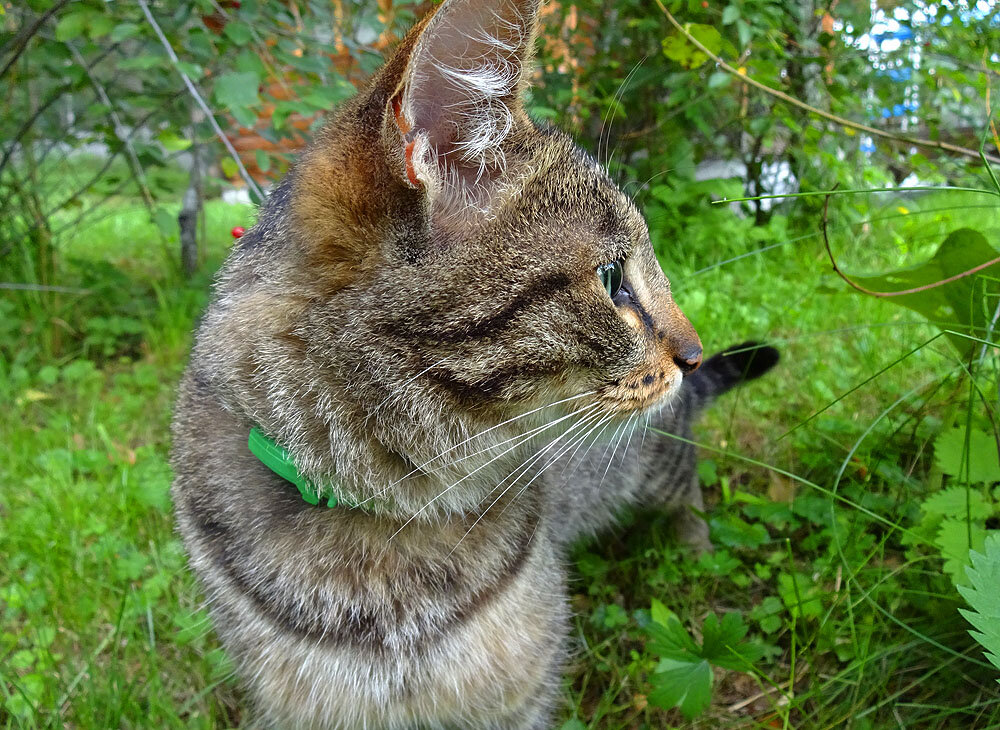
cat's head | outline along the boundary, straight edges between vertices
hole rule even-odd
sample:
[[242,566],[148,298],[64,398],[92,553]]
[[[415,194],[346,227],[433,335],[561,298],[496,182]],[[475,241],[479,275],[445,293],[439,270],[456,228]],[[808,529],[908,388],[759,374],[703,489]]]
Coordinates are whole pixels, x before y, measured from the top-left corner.
[[434,14],[416,26],[368,88],[334,118],[298,166],[293,201],[298,230],[306,232],[305,271],[322,306],[350,313],[349,325],[366,336],[351,346],[371,350],[363,359],[376,365],[358,376],[382,379],[388,393],[422,384],[467,411],[516,410],[589,390],[603,411],[625,413],[652,406],[677,393],[683,376],[701,364],[700,339],[672,299],[670,286],[655,257],[643,217],[594,160],[560,132],[536,126],[524,110],[522,98],[530,64],[539,9],[537,0],[446,0]]

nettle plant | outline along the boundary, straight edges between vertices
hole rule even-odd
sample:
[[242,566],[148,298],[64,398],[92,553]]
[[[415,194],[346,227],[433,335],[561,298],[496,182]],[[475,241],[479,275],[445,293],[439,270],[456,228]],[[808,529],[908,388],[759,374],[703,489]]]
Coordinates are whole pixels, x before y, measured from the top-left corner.
[[1000,591],[996,590],[1000,582],[1000,534],[992,534],[985,540],[982,551],[970,551],[971,564],[966,570],[970,586],[959,586],[959,591],[971,606],[972,610],[959,609],[962,614],[974,628],[970,633],[985,649],[987,659],[1000,670]]
[[[925,498],[920,505],[921,518],[913,532],[921,538],[924,545],[934,545],[944,562],[943,569],[960,589],[970,581],[968,571],[976,551],[983,551],[989,536],[1000,536],[1000,469],[997,459],[997,441],[988,424],[969,419],[971,421],[940,430],[934,441],[934,466],[947,486]],[[920,548],[913,548],[912,553],[917,554]]]

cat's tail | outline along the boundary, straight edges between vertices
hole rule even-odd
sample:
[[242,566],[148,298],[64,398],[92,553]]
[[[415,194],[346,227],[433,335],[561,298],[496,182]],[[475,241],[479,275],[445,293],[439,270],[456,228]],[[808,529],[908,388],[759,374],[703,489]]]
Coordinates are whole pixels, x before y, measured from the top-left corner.
[[697,406],[705,405],[721,394],[744,382],[756,379],[764,375],[778,363],[780,356],[778,349],[755,342],[749,341],[729,348],[708,358],[696,372],[685,378],[685,384],[697,401]]

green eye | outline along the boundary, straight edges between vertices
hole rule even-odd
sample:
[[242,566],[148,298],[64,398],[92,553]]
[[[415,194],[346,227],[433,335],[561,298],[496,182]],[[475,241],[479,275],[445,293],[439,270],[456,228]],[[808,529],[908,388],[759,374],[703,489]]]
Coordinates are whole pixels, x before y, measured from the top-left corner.
[[620,259],[613,262],[599,266],[597,269],[597,273],[602,285],[612,299],[617,295],[621,287],[623,279],[623,271],[624,259]]

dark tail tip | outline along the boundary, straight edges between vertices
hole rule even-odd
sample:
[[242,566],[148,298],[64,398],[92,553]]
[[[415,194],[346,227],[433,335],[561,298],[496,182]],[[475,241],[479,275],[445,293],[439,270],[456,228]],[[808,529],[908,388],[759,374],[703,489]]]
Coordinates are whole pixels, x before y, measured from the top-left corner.
[[759,378],[772,369],[780,359],[780,352],[774,348],[751,340],[729,348],[712,356],[690,377],[698,391],[710,398],[721,394],[741,383]]
[[713,356],[705,365],[713,363],[715,367],[724,370],[738,382],[753,380],[762,376],[774,367],[780,359],[780,352],[775,348],[752,341],[747,341],[727,349]]

